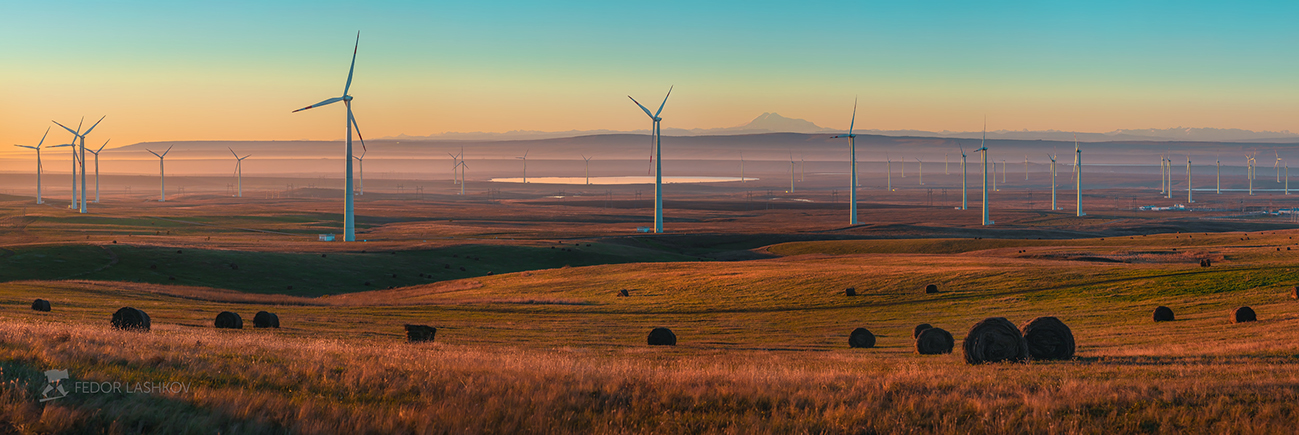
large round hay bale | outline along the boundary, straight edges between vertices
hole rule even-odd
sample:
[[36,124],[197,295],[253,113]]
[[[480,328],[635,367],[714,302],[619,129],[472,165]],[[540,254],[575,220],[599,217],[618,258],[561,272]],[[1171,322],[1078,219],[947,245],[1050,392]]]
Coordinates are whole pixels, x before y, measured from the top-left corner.
[[1010,321],[1002,317],[986,318],[972,326],[964,340],[963,347],[966,363],[971,364],[976,364],[996,362],[1025,362],[1029,359],[1028,346],[1018,328]]
[[259,311],[255,316],[253,320],[254,328],[280,328],[279,318],[276,314],[263,311]]
[[1168,321],[1174,321],[1174,315],[1173,311],[1169,308],[1165,306],[1159,306],[1154,309],[1153,315],[1153,319],[1155,322]]
[[242,329],[243,324],[241,316],[236,313],[228,311],[223,311],[217,315],[214,322],[214,326],[219,329]]
[[921,332],[926,329],[932,328],[932,325],[925,323],[923,323],[918,325],[913,328],[913,339],[918,338]]
[[925,355],[947,354],[951,353],[954,347],[954,338],[949,332],[939,328],[932,327],[923,330],[917,335],[915,345],[917,353]]
[[47,312],[51,311],[51,307],[50,303],[46,300],[42,299],[37,299],[31,304],[31,309],[37,311]]
[[848,341],[851,348],[870,348],[874,347],[876,340],[875,336],[868,330],[864,328],[856,328],[851,333]]
[[435,327],[424,325],[405,324],[404,327],[407,333],[408,342],[417,342],[434,341],[435,335],[437,331]]
[[124,330],[149,331],[151,327],[150,317],[144,311],[129,307],[122,307],[113,314],[111,323],[113,327]]
[[1233,323],[1252,322],[1257,320],[1256,314],[1254,310],[1246,305],[1233,310],[1232,315]]
[[845,295],[850,297],[857,296],[857,293],[855,287],[849,287],[845,289]]
[[675,346],[677,342],[676,335],[670,329],[663,327],[656,327],[649,334],[647,340],[648,345],[656,345]]
[[938,287],[934,284],[930,284],[926,286],[925,291],[926,294],[931,294],[938,293]]
[[1069,327],[1055,317],[1038,317],[1022,325],[1020,329],[1024,338],[1027,342],[1030,356],[1036,360],[1067,360],[1073,358],[1076,347],[1073,335]]

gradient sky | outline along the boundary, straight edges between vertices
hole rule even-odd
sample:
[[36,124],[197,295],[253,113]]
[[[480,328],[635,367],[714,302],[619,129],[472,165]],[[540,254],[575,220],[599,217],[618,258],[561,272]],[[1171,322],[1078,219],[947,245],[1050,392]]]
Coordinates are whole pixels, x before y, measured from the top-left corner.
[[809,120],[826,127],[846,129],[854,95],[860,98],[858,126],[868,129],[978,130],[986,113],[990,128],[1103,132],[1123,128],[1210,127],[1299,132],[1299,2],[1069,2],[786,2],[483,2],[369,1],[215,2],[129,1],[117,2],[8,0],[0,4],[0,89],[5,97],[0,119],[0,153],[13,154],[12,143],[35,143],[50,121],[109,115],[90,143],[113,137],[113,145],[170,140],[341,139],[344,114],[341,104],[291,115],[289,111],[341,93],[356,31],[362,31],[353,90],[358,121],[367,137],[464,131],[646,129],[649,120],[625,98],[628,94],[655,106],[671,84],[677,87],[663,114],[665,127],[706,128],[741,125],[765,111]]

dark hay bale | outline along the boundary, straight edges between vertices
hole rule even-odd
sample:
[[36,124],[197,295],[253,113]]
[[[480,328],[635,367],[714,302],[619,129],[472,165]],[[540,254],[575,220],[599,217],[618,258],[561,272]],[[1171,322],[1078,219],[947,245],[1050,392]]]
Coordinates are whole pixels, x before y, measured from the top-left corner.
[[849,287],[844,290],[846,296],[852,297],[857,295],[857,293],[855,287]]
[[670,329],[663,327],[656,327],[648,335],[647,341],[648,345],[656,345],[675,346],[677,342],[677,337]]
[[921,332],[926,329],[932,328],[932,325],[925,323],[923,323],[918,325],[913,328],[913,339],[918,337]]
[[1025,362],[1029,359],[1028,345],[1017,327],[1007,319],[999,317],[983,319],[971,327],[963,343],[965,359],[968,364],[976,364],[996,362]]
[[233,263],[232,263],[228,266],[233,270],[238,270],[238,265]]
[[31,304],[31,309],[37,311],[47,312],[51,311],[51,307],[50,303],[46,300],[42,299],[37,299]]
[[928,355],[947,354],[951,353],[954,347],[954,338],[949,332],[939,328],[930,327],[923,330],[917,335],[915,345],[917,353],[924,355]]
[[126,330],[149,331],[151,326],[150,318],[144,311],[129,307],[122,307],[113,314],[111,323],[114,328]]
[[404,327],[407,333],[408,342],[418,342],[433,341],[437,330],[436,328],[425,325],[420,325],[406,324]]
[[1293,299],[1299,299],[1299,286],[1296,286],[1292,288],[1291,297]]
[[930,284],[926,286],[925,291],[926,294],[931,294],[938,293],[938,287],[934,284]]
[[264,311],[260,311],[255,314],[253,321],[254,328],[280,328],[280,323],[277,315],[275,314]]
[[[178,254],[182,254],[182,250],[177,250],[176,253]],[[169,232],[168,233],[169,235]]]
[[292,285],[288,285],[287,288],[287,290],[292,290],[293,288],[293,286]]
[[1256,321],[1257,319],[1255,311],[1251,308],[1247,306],[1243,306],[1233,310],[1232,315],[1233,323],[1252,322]]
[[1205,259],[1204,261],[1205,267],[1211,267],[1212,265],[1212,263],[1210,259]]
[[327,256],[327,254],[321,254],[322,259],[323,258],[326,258]]
[[870,348],[874,347],[876,340],[875,336],[868,330],[864,328],[855,328],[850,334],[848,342],[851,348]]
[[243,325],[242,318],[236,313],[227,311],[223,311],[217,315],[214,322],[214,326],[219,329],[242,329]]
[[622,297],[629,297],[629,291],[626,289],[621,289],[618,294],[617,296]]
[[1153,319],[1155,322],[1168,321],[1174,321],[1174,315],[1173,311],[1169,308],[1165,306],[1159,306],[1154,309],[1153,315]]
[[1020,329],[1024,338],[1027,342],[1030,356],[1036,360],[1067,360],[1073,358],[1076,348],[1074,337],[1069,327],[1055,317],[1038,317],[1022,325]]
[[155,270],[157,269],[157,265],[155,264],[151,264],[150,267],[151,270]]
[[462,271],[466,271],[466,268],[462,266],[463,267],[459,267],[459,270]]

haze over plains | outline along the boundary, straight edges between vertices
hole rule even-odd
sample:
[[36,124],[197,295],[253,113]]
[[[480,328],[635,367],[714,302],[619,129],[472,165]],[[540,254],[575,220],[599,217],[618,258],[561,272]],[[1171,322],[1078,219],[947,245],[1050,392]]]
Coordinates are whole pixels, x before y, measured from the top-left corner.
[[[1299,132],[1299,92],[1291,73],[1299,69],[1299,32],[1292,23],[1299,6],[1282,1],[1226,6],[1205,2],[1168,4],[976,5],[955,2],[924,6],[839,2],[814,5],[662,2],[656,6],[567,3],[536,4],[503,2],[454,5],[396,2],[283,2],[275,4],[124,4],[11,2],[0,8],[5,16],[24,16],[0,29],[9,44],[0,80],[7,99],[0,111],[0,144],[34,144],[53,119],[69,122],[109,115],[89,142],[113,138],[112,146],[157,141],[222,140],[339,140],[343,109],[332,107],[294,114],[289,111],[340,93],[356,31],[362,31],[353,89],[358,120],[367,137],[477,132],[598,130],[633,131],[648,128],[648,120],[625,97],[629,93],[647,104],[660,101],[668,86],[677,86],[664,114],[664,128],[705,129],[742,125],[762,112],[774,112],[834,130],[846,129],[853,98],[859,98],[858,129],[977,132],[985,115],[992,130],[1051,130],[1092,132],[1177,127]],[[21,150],[5,145],[5,158],[18,157]],[[51,131],[53,143],[65,142],[68,134]]]

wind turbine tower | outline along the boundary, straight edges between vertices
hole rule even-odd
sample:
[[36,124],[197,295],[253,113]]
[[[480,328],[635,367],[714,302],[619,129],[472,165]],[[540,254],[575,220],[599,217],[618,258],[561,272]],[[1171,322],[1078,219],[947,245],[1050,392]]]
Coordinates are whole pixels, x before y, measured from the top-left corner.
[[173,146],[169,146],[169,148],[161,154],[159,154],[148,149],[145,149],[156,156],[160,159],[160,198],[159,202],[165,202],[165,175],[164,164],[165,156],[170,150]]
[[589,178],[589,163],[591,159],[590,157],[587,157],[583,154],[582,156],[585,162],[585,178],[586,176],[585,182],[586,186],[591,184]]
[[1216,194],[1221,194],[1221,164],[1220,159],[1216,161],[1217,174],[1216,179],[1217,179],[1216,184]]
[[[981,152],[981,160],[983,172],[983,193],[982,216],[982,226],[992,225],[994,222],[989,219],[989,207],[988,174],[988,163],[987,154],[988,150],[986,146],[986,125],[985,123],[984,135],[980,148],[975,151]],[[995,182],[995,173],[993,179]]]
[[740,152],[740,169],[741,181],[742,183],[746,181],[744,173],[744,161],[743,154],[744,153]]
[[524,155],[520,157],[516,157],[516,159],[521,159],[523,162],[523,178],[522,182],[525,184],[527,183],[526,168],[526,158],[530,150],[525,150],[525,154]]
[[850,139],[850,147],[849,151],[850,165],[850,192],[849,196],[850,210],[850,224],[854,225],[858,224],[857,204],[857,190],[858,184],[857,165],[857,161],[855,157],[855,136],[852,131],[855,124],[855,111],[857,103],[855,98],[852,116],[850,120],[850,127],[846,135],[836,135],[831,138],[838,138],[845,137]]
[[[80,148],[80,153],[78,160],[80,164],[81,180],[81,191],[79,211],[83,214],[87,212],[86,202],[87,198],[86,190],[87,182],[86,178],[85,151],[86,153],[85,140],[86,136],[107,116],[105,115],[84,133],[79,132],[80,124],[77,132],[54,121],[56,125],[58,125],[74,135],[73,145]],[[76,148],[73,149],[74,155],[78,154]],[[75,187],[74,189],[74,203],[76,202]]]
[[670,88],[657,112],[652,113],[644,106],[640,104],[634,98],[628,97],[652,119],[652,139],[655,151],[655,162],[656,166],[655,175],[655,233],[663,233],[662,184],[661,133],[660,127],[662,118],[658,116],[662,111],[673,87]]
[[232,149],[228,147],[232,154],[237,160],[236,164],[235,171],[237,178],[238,191],[237,192],[237,197],[242,197],[242,161],[252,155],[248,155],[243,157],[239,157]]
[[962,183],[962,199],[961,210],[968,210],[968,181],[967,162],[967,158],[962,146],[961,148],[958,143],[958,147],[960,147],[961,157]]
[[1051,184],[1051,207],[1052,211],[1057,210],[1057,172],[1056,168],[1057,162],[1057,155],[1051,154],[1047,154],[1050,160]]
[[1076,202],[1077,213],[1076,215],[1080,217],[1086,215],[1081,210],[1081,184],[1082,174],[1081,151],[1077,144],[1076,135],[1075,137],[1076,159],[1076,169],[1077,167],[1076,176]]
[[795,192],[795,162],[792,158],[792,152],[790,152],[790,169],[791,189],[789,190],[790,194]]
[[1187,159],[1187,184],[1188,204],[1193,203],[1192,185],[1192,181],[1191,160],[1188,154]]
[[[346,129],[345,142],[345,174],[346,178],[344,192],[345,207],[344,214],[344,241],[355,241],[354,196],[352,159],[352,128],[357,125],[350,104],[353,99],[348,93],[353,76],[357,50],[359,46],[359,31],[355,42],[353,56],[342,96],[327,99],[315,104],[292,111],[297,112],[338,102],[343,101],[346,107],[346,114],[345,125]],[[359,127],[357,127],[358,136],[360,136]]]
[[[359,156],[352,156],[357,160],[358,168],[357,187],[357,191],[356,195],[363,195],[363,158],[368,151],[363,145],[363,153]],[[359,128],[358,131],[359,134]]]
[[47,130],[40,140],[37,146],[18,145],[14,145],[18,147],[32,149],[36,151],[37,157],[37,178],[36,201],[37,204],[43,204],[41,193],[42,188],[41,183],[41,179],[43,168],[41,158],[40,150],[47,135],[50,128],[47,126]]
[[460,167],[459,160],[459,156],[455,154],[449,153],[448,154],[453,160],[453,184],[460,184],[460,179],[459,175],[457,171],[458,171]]
[[99,173],[98,156],[99,154],[111,139],[108,139],[98,150],[90,151],[94,156],[94,165],[96,177],[96,181],[95,185],[96,191],[95,199],[93,202],[97,204],[100,202],[100,190]]

